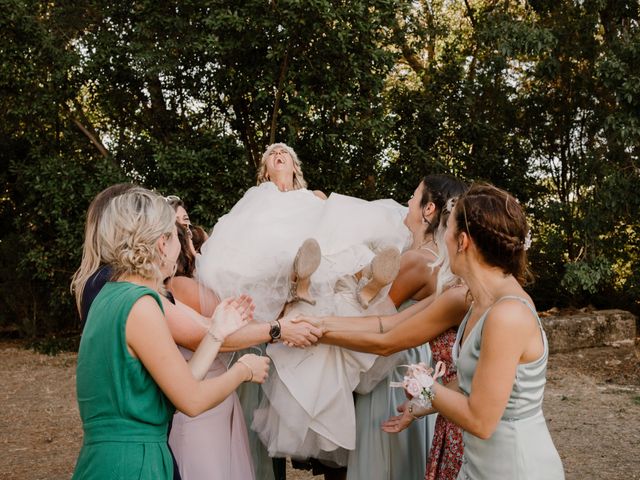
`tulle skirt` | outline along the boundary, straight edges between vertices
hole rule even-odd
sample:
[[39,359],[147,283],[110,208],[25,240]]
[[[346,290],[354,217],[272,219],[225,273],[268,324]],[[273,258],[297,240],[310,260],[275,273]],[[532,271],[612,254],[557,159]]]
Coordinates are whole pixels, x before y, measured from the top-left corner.
[[[228,214],[220,218],[207,242],[203,245],[197,268],[199,281],[223,298],[245,293],[251,295],[256,305],[254,316],[257,321],[272,321],[281,314],[289,294],[291,269],[298,249],[306,238],[316,238],[322,251],[321,265],[312,276],[311,293],[317,305],[297,304],[287,314],[292,315],[303,312],[314,315],[373,315],[394,313],[395,309],[386,296],[387,287],[365,312],[355,300],[356,281],[353,275],[369,264],[378,250],[392,245],[403,251],[412,237],[403,222],[407,209],[392,200],[368,201],[332,193],[327,200],[322,200],[306,189],[282,193],[270,182],[250,189]],[[282,344],[272,344],[266,349],[274,364],[269,379],[263,386],[264,397],[254,415],[252,428],[256,430],[271,456],[287,456],[298,459],[313,457],[332,465],[346,465],[348,451],[355,448],[355,416],[353,390],[368,391],[393,368],[393,362],[380,360],[372,370],[377,356],[322,344],[306,349],[289,348]]]
[[411,239],[410,234],[403,222],[407,209],[392,200],[367,201],[334,193],[325,201],[305,189],[281,193],[273,183],[268,182],[249,189],[230,211],[217,222],[210,237],[201,248],[202,253],[197,260],[197,279],[205,286],[216,292],[221,299],[247,292],[252,296],[256,305],[255,318],[259,321],[271,321],[278,318],[288,297],[292,264],[298,249],[306,238],[316,238],[323,254],[321,264],[313,275],[311,292],[316,298],[332,296],[338,279],[357,272],[367,265],[379,249],[388,246],[396,246],[402,251]]

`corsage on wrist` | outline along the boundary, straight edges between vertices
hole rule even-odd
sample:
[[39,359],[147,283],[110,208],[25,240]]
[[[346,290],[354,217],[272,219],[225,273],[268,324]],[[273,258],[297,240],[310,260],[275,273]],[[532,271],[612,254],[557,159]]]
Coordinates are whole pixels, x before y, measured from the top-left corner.
[[[422,363],[406,365],[407,369],[406,373],[402,382],[390,382],[390,388],[404,388],[407,393],[411,396],[412,402],[421,407],[426,409],[430,408],[435,395],[431,387],[432,387],[435,381],[446,373],[446,368],[444,362],[437,362],[435,370]],[[410,408],[409,413],[415,417],[413,413],[413,404],[410,404]]]

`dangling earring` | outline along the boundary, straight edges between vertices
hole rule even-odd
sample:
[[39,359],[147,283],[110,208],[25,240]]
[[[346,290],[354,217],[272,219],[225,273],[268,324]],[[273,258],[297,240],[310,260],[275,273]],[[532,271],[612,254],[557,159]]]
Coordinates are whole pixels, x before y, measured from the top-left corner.
[[167,255],[165,254],[164,253],[161,261],[161,267],[164,267],[166,265],[166,261]]

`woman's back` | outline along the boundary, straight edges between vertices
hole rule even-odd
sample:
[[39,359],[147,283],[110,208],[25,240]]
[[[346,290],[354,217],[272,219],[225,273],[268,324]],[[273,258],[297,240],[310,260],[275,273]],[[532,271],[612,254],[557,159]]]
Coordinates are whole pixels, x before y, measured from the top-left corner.
[[167,427],[174,409],[140,361],[128,352],[126,337],[126,322],[131,309],[138,299],[146,295],[152,295],[161,306],[159,295],[149,288],[126,282],[112,282],[106,284],[94,300],[80,344],[77,369],[77,390],[80,415],[83,423],[84,441],[73,478],[90,478],[101,479],[122,478],[165,479],[172,478],[173,472],[172,461],[167,446]]

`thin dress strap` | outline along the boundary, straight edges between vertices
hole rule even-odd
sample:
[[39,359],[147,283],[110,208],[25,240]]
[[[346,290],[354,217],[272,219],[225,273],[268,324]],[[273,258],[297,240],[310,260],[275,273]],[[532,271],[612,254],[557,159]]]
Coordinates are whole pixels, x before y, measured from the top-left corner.
[[438,253],[432,249],[428,247],[423,246],[419,248],[426,251],[427,251],[432,254],[436,257],[438,257]]
[[518,300],[527,306],[532,312],[537,320],[538,323],[541,328],[542,326],[541,321],[536,310],[529,301],[522,297],[517,296],[513,295],[508,295],[500,298],[492,305],[494,305],[501,301],[505,299],[513,299]]

